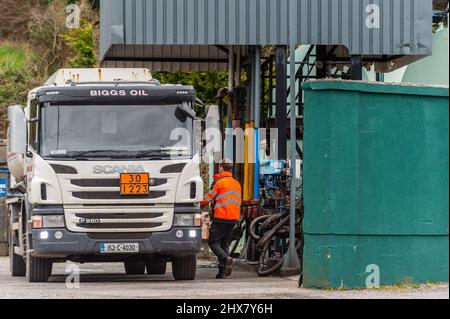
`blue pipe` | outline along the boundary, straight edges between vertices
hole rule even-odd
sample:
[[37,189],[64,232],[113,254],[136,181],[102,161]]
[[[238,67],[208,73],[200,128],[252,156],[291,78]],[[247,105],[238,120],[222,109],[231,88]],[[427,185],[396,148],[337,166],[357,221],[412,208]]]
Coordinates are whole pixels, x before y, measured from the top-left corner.
[[254,62],[254,109],[255,107],[254,115],[255,113],[254,122],[254,156],[255,162],[254,166],[253,193],[253,198],[257,201],[260,197],[259,180],[260,176],[259,172],[260,168],[259,157],[259,137],[260,115],[260,89],[261,85],[260,70],[260,47],[256,45],[255,49]]
[[259,128],[255,127],[254,132],[254,138],[255,142],[254,147],[254,155],[255,160],[254,171],[254,188],[253,186],[254,194],[254,199],[256,200],[260,198],[259,179],[260,175],[259,173],[260,169],[259,156]]

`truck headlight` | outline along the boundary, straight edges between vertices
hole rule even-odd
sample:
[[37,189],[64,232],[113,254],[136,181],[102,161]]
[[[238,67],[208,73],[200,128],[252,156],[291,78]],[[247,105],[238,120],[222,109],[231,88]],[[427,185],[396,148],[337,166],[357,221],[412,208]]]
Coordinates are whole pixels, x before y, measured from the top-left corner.
[[202,215],[200,214],[195,214],[194,219],[194,226],[201,227],[202,225]]
[[61,228],[65,227],[64,219],[64,215],[46,215],[42,216],[42,223],[44,228]]
[[183,227],[190,227],[194,226],[194,214],[175,214],[174,217],[174,226]]

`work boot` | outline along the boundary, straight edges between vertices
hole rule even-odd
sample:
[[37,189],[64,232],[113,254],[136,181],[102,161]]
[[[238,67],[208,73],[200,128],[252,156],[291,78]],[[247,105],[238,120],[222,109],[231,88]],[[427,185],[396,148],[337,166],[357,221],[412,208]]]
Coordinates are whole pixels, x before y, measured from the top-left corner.
[[220,272],[216,275],[216,279],[225,279],[226,278],[224,273],[219,271]]
[[225,276],[227,276],[227,277],[231,275],[232,271],[233,259],[230,257],[227,258],[225,269],[224,272]]
[[224,268],[220,267],[219,266],[219,271],[217,275],[216,274],[216,279],[225,279],[225,277]]

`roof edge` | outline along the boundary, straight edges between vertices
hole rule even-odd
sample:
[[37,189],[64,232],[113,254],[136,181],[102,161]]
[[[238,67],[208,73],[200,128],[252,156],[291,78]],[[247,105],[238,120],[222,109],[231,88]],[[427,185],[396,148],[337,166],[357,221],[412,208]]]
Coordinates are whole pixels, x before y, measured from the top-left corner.
[[364,93],[373,93],[394,94],[413,95],[432,96],[441,97],[449,97],[449,87],[440,85],[425,85],[413,83],[399,83],[377,82],[360,81],[340,80],[336,80],[327,79],[327,80],[310,81],[301,85],[304,90],[330,90],[353,91]]

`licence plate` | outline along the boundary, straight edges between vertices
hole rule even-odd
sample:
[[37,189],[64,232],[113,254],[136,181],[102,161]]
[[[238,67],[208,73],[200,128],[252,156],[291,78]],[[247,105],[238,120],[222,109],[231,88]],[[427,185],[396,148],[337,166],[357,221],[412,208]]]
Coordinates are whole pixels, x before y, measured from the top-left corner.
[[120,173],[120,195],[144,195],[149,194],[149,173]]
[[139,251],[139,244],[137,243],[101,243],[100,246],[100,252],[103,253],[138,253]]

